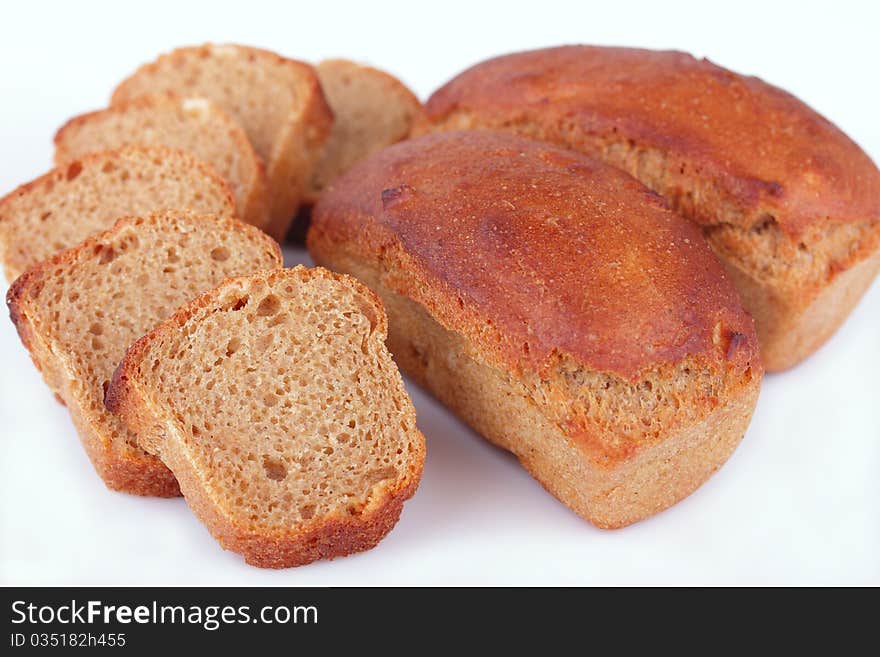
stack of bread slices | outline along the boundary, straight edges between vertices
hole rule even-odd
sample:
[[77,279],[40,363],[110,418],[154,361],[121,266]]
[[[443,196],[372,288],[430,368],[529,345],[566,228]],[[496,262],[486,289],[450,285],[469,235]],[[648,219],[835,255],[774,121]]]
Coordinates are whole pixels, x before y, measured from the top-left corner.
[[[285,567],[370,548],[390,531],[419,482],[426,448],[396,364],[489,440],[513,453],[546,489],[583,518],[602,528],[622,527],[658,513],[688,496],[725,463],[749,426],[765,371],[789,368],[817,349],[836,330],[880,269],[880,170],[835,126],[786,92],[681,53],[577,46],[514,54],[478,64],[439,89],[423,108],[407,87],[381,71],[336,59],[313,66],[251,47],[210,45],[176,50],[139,69],[116,88],[109,108],[74,118],[56,134],[56,168],[0,200],[0,256],[12,285],[7,296],[12,319],[48,385],[68,407],[93,465],[110,488],[143,495],[180,495],[222,544],[258,566]],[[309,209],[308,250],[320,267],[283,269],[279,245],[301,208]]]
[[415,425],[414,409],[385,344],[386,320],[380,300],[357,280],[321,269],[284,269],[279,245],[302,204],[313,205],[324,186],[362,157],[407,135],[421,105],[403,84],[383,72],[341,60],[314,66],[263,50],[233,45],[179,48],[138,70],[115,89],[109,108],[72,118],[55,134],[55,169],[0,199],[0,257],[11,285],[6,299],[19,334],[52,391],[66,405],[94,468],[110,489],[146,496],[183,496],[222,544],[258,566],[285,567],[370,548],[389,532],[418,483],[424,458],[424,440]]

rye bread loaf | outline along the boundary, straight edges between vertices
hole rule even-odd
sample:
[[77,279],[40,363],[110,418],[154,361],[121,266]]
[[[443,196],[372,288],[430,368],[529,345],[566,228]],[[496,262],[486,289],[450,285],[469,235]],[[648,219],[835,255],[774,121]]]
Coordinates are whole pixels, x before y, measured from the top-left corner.
[[155,457],[138,448],[135,435],[104,407],[103,399],[115,368],[129,346],[193,296],[215,286],[227,277],[280,266],[281,256],[277,243],[257,229],[234,219],[171,211],[138,218],[121,218],[111,229],[37,264],[14,282],[6,295],[11,317],[26,348],[50,389],[66,404],[91,462],[109,488],[139,495],[172,496],[180,494],[172,473]]
[[169,95],[142,96],[129,103],[121,103],[111,108],[82,115],[69,120],[55,135],[55,162],[60,166],[92,152],[119,148],[130,145],[163,145],[190,152],[212,166],[229,185],[233,193],[239,217],[248,223],[264,229],[267,225],[270,199],[264,166],[241,127],[227,114],[213,103],[201,98],[182,98]]
[[272,196],[271,220],[264,229],[278,240],[282,240],[310,183],[313,173],[331,129],[333,117],[323,94],[313,67],[266,50],[231,44],[207,45],[179,48],[140,68],[116,88],[111,99],[114,105],[147,94],[171,92],[182,96],[198,96],[210,99],[235,118],[244,129],[257,152],[265,160]]
[[765,365],[771,370],[787,369],[817,349],[837,329],[880,269],[880,172],[868,156],[836,126],[791,95],[754,77],[743,76],[683,53],[616,48],[572,46],[512,54],[483,62],[456,77],[433,95],[426,104],[426,120],[417,131],[481,127],[510,130],[567,146],[622,168],[667,199],[674,209],[697,224],[725,267],[755,319]]
[[327,184],[350,168],[358,161],[378,150],[406,138],[409,134],[414,120],[421,109],[421,104],[414,94],[399,80],[383,71],[342,59],[333,59],[318,63],[316,70],[322,89],[334,115],[333,127],[322,156],[313,175],[305,201],[314,204]]
[[229,187],[210,166],[188,153],[162,146],[130,146],[119,150],[98,152],[73,160],[18,188],[0,200],[0,254],[7,279],[11,281],[52,254],[75,245],[91,235],[108,230],[121,216],[140,216],[162,210],[185,210],[235,219],[235,206]]
[[382,297],[390,319],[389,345],[399,365],[490,441],[513,452],[538,481],[578,514],[600,527],[620,527],[659,512],[691,493],[722,465],[742,438],[754,408],[763,372],[752,320],[696,227],[670,211],[659,197],[623,172],[575,152],[502,132],[472,131],[432,135],[396,144],[360,163],[327,189],[315,209],[307,243],[315,262],[359,277]]
[[372,548],[389,532],[399,518],[403,503],[416,491],[424,459],[424,440],[415,425],[415,412],[398,371],[385,346],[387,320],[379,299],[356,280],[320,269],[296,268],[260,273],[228,281],[180,309],[173,317],[131,347],[117,370],[105,401],[139,436],[140,445],[159,456],[175,475],[191,508],[224,547],[242,554],[249,564],[277,569]]

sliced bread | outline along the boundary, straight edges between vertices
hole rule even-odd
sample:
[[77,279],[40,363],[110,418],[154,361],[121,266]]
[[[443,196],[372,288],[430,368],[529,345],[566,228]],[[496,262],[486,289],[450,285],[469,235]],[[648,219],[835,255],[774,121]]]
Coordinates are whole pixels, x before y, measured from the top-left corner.
[[390,531],[419,482],[424,458],[424,438],[416,427],[415,413],[396,366],[386,348],[387,320],[380,300],[356,280],[318,268],[295,267],[229,280],[183,307],[167,321],[132,346],[117,369],[106,398],[106,405],[138,433],[141,446],[160,457],[177,477],[186,500],[224,548],[243,554],[248,563],[263,567],[289,567],[371,548]]
[[90,460],[109,488],[141,495],[172,496],[180,493],[172,473],[155,457],[138,448],[134,434],[104,408],[103,399],[114,370],[129,346],[184,303],[205,290],[210,289],[227,277],[280,266],[281,258],[278,246],[264,233],[235,219],[169,211],[140,218],[121,218],[111,230],[90,238],[75,247],[44,260],[15,281],[6,296],[10,314],[22,340],[49,387],[67,406]]
[[235,120],[214,104],[202,98],[182,98],[169,95],[142,96],[131,103],[121,103],[111,108],[75,117],[62,127],[55,136],[55,164],[62,165],[91,152],[118,148],[128,145],[163,145],[190,152],[213,167],[232,189],[239,217],[248,223],[266,229],[270,199],[264,164]]
[[296,212],[330,132],[333,119],[312,66],[264,50],[237,45],[208,45],[181,48],[159,57],[156,61],[143,66],[117,87],[111,100],[114,105],[145,94],[170,92],[185,96],[199,96],[209,98],[233,116],[243,127],[259,155],[265,160],[272,193],[271,221],[265,230],[281,241]]
[[321,85],[334,115],[333,129],[325,147],[323,155],[312,178],[306,201],[313,204],[327,185],[361,159],[408,136],[412,125],[421,110],[421,104],[416,96],[399,80],[383,71],[342,59],[322,61],[316,68]]
[[7,279],[12,281],[25,271],[56,252],[74,246],[89,236],[107,230],[122,216],[139,216],[161,210],[186,210],[232,218],[236,216],[234,201],[228,186],[213,168],[189,153],[161,146],[130,146],[119,150],[98,152],[69,162],[22,186],[0,200],[0,253]]

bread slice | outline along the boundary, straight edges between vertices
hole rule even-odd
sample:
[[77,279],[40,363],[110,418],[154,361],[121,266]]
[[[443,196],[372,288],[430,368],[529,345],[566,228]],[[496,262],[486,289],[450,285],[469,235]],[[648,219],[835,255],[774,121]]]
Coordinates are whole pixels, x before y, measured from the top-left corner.
[[490,441],[513,452],[534,477],[575,512],[600,527],[620,527],[653,515],[686,497],[720,468],[742,439],[756,404],[763,372],[753,322],[697,227],[671,211],[660,198],[622,171],[572,151],[501,131],[444,132],[395,144],[357,164],[324,194],[314,210],[307,245],[315,262],[358,277],[381,296],[390,319],[389,346],[397,363]]
[[311,182],[305,201],[313,204],[326,186],[358,161],[378,150],[406,138],[415,119],[421,110],[421,104],[415,95],[399,80],[383,71],[342,59],[322,61],[316,68],[320,83],[334,115],[333,128]]
[[213,287],[226,277],[279,266],[282,260],[277,244],[262,232],[237,220],[182,212],[166,212],[139,218],[121,218],[112,228],[40,263],[15,281],[6,296],[10,314],[20,336],[49,387],[66,404],[90,460],[109,488],[141,495],[170,496],[180,494],[176,480],[158,459],[138,448],[134,434],[104,408],[103,399],[114,370],[129,346],[196,294]]
[[282,568],[370,549],[396,524],[404,503],[417,489],[424,460],[424,438],[416,427],[414,409],[385,345],[388,324],[380,300],[364,286],[349,277],[299,266],[233,279],[200,296],[131,347],[115,373],[106,398],[106,405],[138,433],[141,446],[160,457],[176,476],[189,505],[224,548],[238,552],[253,566]]
[[185,96],[200,96],[209,98],[233,116],[243,127],[258,153],[266,163],[272,195],[271,220],[265,230],[281,241],[296,212],[329,135],[333,118],[320,87],[313,66],[286,58],[269,51],[237,45],[208,45],[180,48],[158,58],[155,62],[144,65],[117,87],[112,98],[113,105],[125,102],[141,95],[159,92],[170,92]]
[[187,210],[229,218],[237,216],[230,189],[211,167],[189,153],[161,146],[129,146],[116,151],[102,151],[73,160],[22,186],[0,200],[0,253],[7,279],[12,281],[25,271],[56,252],[71,247],[93,234],[107,230],[122,216],[139,216],[162,210]]
[[128,145],[163,145],[190,152],[213,167],[232,189],[239,217],[248,223],[264,229],[267,225],[270,199],[264,166],[241,127],[229,115],[209,101],[199,98],[183,98],[166,95],[143,96],[129,103],[121,103],[111,108],[75,117],[62,127],[55,136],[55,162],[61,166],[90,152],[121,148]]
[[502,129],[557,143],[618,166],[664,197],[675,211],[698,225],[737,288],[746,307],[755,320],[765,365],[769,371],[787,370],[815,351],[836,331],[880,271],[880,169],[863,150],[840,129],[794,96],[755,77],[742,75],[682,52],[587,46],[566,46],[510,54],[484,61],[461,73],[431,96],[415,132],[469,128]]

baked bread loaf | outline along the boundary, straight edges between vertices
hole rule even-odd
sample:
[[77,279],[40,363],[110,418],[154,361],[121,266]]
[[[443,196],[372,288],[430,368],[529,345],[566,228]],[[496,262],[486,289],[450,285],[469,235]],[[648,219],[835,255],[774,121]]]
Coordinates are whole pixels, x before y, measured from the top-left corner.
[[397,523],[403,504],[416,490],[424,461],[424,439],[416,427],[415,412],[398,371],[385,346],[386,318],[378,298],[355,280],[319,269],[294,268],[261,273],[228,281],[196,299],[130,348],[115,374],[106,399],[107,406],[124,418],[146,450],[159,456],[174,473],[191,508],[224,547],[242,554],[249,564],[280,569],[364,550],[376,545]]
[[333,128],[315,172],[305,200],[313,205],[328,183],[346,171],[358,161],[378,150],[406,138],[421,107],[419,100],[401,81],[383,71],[342,59],[322,61],[316,68],[321,86],[334,115]]
[[668,210],[662,200],[624,172],[575,152],[500,131],[447,132],[402,142],[362,161],[329,187],[315,208],[307,243],[315,262],[358,277],[382,297],[389,317],[389,345],[398,364],[491,442],[513,452],[538,481],[579,515],[601,527],[621,527],[661,511],[691,493],[725,462],[744,434],[755,405],[763,372],[753,325],[736,292],[695,226]]
[[277,244],[262,232],[235,219],[171,211],[140,218],[121,218],[111,229],[41,262],[14,282],[6,295],[11,317],[24,344],[51,390],[66,404],[91,462],[109,488],[139,495],[170,496],[179,495],[177,481],[159,460],[138,447],[134,434],[104,408],[103,399],[114,370],[129,346],[188,300],[230,276],[281,266],[281,256]]
[[312,66],[264,50],[237,45],[208,45],[180,48],[161,56],[154,62],[144,65],[115,89],[112,99],[114,105],[145,94],[169,92],[184,96],[198,96],[209,98],[234,117],[243,127],[257,152],[265,160],[272,194],[271,222],[264,229],[281,242],[308,187],[314,170],[330,132],[333,119]]
[[867,155],[837,127],[791,95],[754,77],[743,76],[683,53],[600,47],[572,46],[514,54],[486,61],[462,73],[436,92],[426,104],[426,123],[417,129],[501,128],[562,144],[622,168],[667,199],[674,209],[697,224],[722,262],[755,320],[765,365],[771,370],[787,369],[816,350],[837,329],[880,269],[880,172]]
[[97,152],[69,162],[22,186],[0,200],[0,253],[7,279],[11,281],[36,264],[56,252],[74,246],[90,235],[107,230],[122,216],[140,216],[156,211],[180,209],[232,218],[236,216],[235,206],[229,187],[210,166],[188,153],[161,146],[131,146],[115,151]]
[[228,115],[209,101],[199,98],[181,98],[170,96],[145,96],[129,103],[122,103],[111,108],[75,117],[62,127],[55,136],[55,162],[61,166],[92,152],[115,149],[130,145],[163,145],[190,152],[213,167],[231,188],[239,215],[246,222],[264,229],[267,225],[270,199],[264,166],[241,127]]

